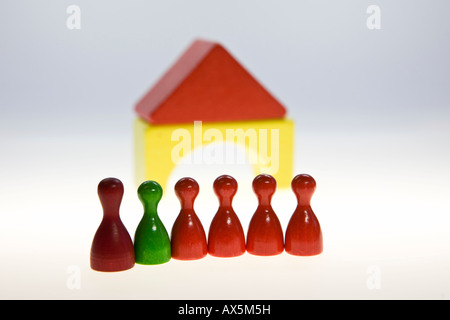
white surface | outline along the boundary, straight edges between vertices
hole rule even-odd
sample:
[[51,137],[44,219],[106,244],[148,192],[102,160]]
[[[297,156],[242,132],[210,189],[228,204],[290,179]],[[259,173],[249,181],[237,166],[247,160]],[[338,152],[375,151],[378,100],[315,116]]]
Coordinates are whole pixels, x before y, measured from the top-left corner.
[[[274,257],[257,257],[246,254],[239,258],[225,259],[211,257],[191,262],[173,260],[161,266],[136,266],[127,272],[105,274],[89,269],[89,250],[93,235],[101,219],[101,209],[96,192],[97,183],[104,177],[117,176],[125,183],[125,193],[121,209],[122,219],[132,236],[142,214],[132,176],[132,156],[115,150],[131,150],[129,138],[74,140],[47,137],[45,141],[38,139],[10,140],[12,153],[3,158],[4,168],[22,168],[3,173],[1,212],[4,216],[0,234],[2,262],[1,266],[2,298],[47,298],[66,299],[89,298],[200,299],[329,299],[428,298],[435,299],[448,298],[450,281],[447,275],[449,265],[449,215],[448,188],[442,166],[428,167],[428,160],[437,159],[441,150],[427,149],[436,154],[414,160],[416,145],[391,136],[388,140],[402,145],[401,151],[386,147],[387,140],[344,137],[331,140],[327,137],[308,137],[309,146],[304,146],[303,168],[316,177],[318,185],[312,206],[322,225],[324,237],[324,253],[316,257],[294,257],[285,253]],[[218,206],[211,187],[217,168],[195,168],[189,171],[191,176],[199,180],[201,192],[196,202],[196,210],[206,230]],[[234,174],[240,184],[235,200],[235,209],[246,229],[257,202],[251,191],[251,176],[237,170]],[[278,190],[272,202],[284,228],[295,206],[294,194],[287,190]],[[179,203],[171,190],[166,190],[160,205],[160,215],[169,231],[179,209]],[[72,265],[80,270],[80,289],[70,289]],[[379,288],[373,289],[370,285],[373,270],[379,270]],[[379,169],[382,162],[393,164]]]
[[[450,295],[450,232],[450,213],[449,88],[448,1],[436,1],[432,7],[427,1],[377,1],[382,9],[382,30],[370,31],[365,26],[367,2],[357,0],[341,4],[335,1],[274,3],[267,1],[212,4],[202,1],[153,3],[133,1],[122,4],[98,1],[94,3],[79,1],[82,12],[82,30],[70,31],[65,26],[67,3],[19,1],[1,2],[0,34],[2,46],[0,64],[0,141],[1,147],[0,198],[0,299],[30,298],[83,299],[99,298],[190,299],[448,299]],[[195,37],[205,37],[223,42],[287,107],[296,125],[296,172],[312,174],[318,183],[312,204],[322,226],[324,237],[324,253],[316,257],[300,258],[283,254],[273,257],[255,257],[248,254],[232,259],[207,258],[190,262],[172,260],[161,266],[138,266],[126,272],[107,274],[92,271],[89,267],[89,252],[92,239],[101,219],[101,209],[96,192],[98,182],[109,175],[121,179],[126,187],[120,215],[132,236],[142,213],[133,178],[132,107],[137,100]],[[181,166],[173,173],[172,182],[184,174],[199,180],[201,191],[195,207],[206,231],[217,208],[211,185],[215,177],[227,171],[238,179],[239,189],[234,204],[245,230],[256,207],[256,200],[251,190],[252,174],[245,168],[214,167],[200,168]],[[296,204],[290,190],[278,190],[272,202],[284,228]],[[168,187],[160,204],[160,216],[169,231],[179,209],[178,201]],[[72,270],[79,270],[80,288],[72,288]]]

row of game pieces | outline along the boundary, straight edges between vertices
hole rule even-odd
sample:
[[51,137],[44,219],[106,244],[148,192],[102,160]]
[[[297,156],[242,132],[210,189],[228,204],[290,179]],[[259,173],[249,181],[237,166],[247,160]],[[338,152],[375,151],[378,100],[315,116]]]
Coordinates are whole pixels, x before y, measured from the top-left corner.
[[90,255],[91,268],[98,271],[118,271],[130,269],[137,263],[147,265],[161,264],[167,262],[172,258],[183,260],[201,259],[208,254],[218,257],[233,257],[243,255],[247,250],[250,254],[266,256],[279,254],[285,250],[289,255],[308,256],[320,254],[323,249],[322,233],[319,222],[309,204],[317,183],[310,175],[304,174],[297,175],[292,181],[291,187],[297,198],[298,205],[291,217],[284,236],[278,217],[271,206],[271,200],[276,188],[276,180],[270,175],[260,174],[253,181],[253,189],[258,199],[258,206],[250,222],[246,241],[242,226],[232,206],[232,201],[238,187],[236,179],[228,175],[222,175],[214,181],[213,188],[219,199],[219,208],[211,223],[207,238],[202,224],[194,210],[194,202],[199,192],[199,185],[194,179],[186,177],[179,180],[174,188],[181,205],[181,210],[173,225],[170,238],[158,214],[158,204],[162,196],[162,187],[156,181],[144,181],[136,191],[144,209],[144,214],[135,232],[134,243],[120,218],[119,210],[124,190],[122,182],[115,178],[105,178],[98,184],[98,194],[103,210],[103,219],[93,239]]

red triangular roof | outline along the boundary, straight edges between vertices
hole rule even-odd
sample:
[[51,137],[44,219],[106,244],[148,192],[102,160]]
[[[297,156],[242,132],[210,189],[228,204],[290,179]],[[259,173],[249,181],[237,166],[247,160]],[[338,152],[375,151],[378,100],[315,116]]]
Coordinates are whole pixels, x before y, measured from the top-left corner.
[[153,124],[186,123],[196,121],[210,122],[215,121],[233,121],[281,118],[285,116],[286,110],[275,98],[218,43],[200,40],[196,40],[188,49],[137,104],[135,110],[140,117]]

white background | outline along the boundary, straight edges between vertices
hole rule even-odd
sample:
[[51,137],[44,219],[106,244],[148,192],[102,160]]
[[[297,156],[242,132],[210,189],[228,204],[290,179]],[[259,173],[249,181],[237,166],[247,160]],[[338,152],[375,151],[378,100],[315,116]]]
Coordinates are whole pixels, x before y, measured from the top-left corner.
[[[418,299],[448,299],[450,295],[450,235],[449,170],[450,106],[448,1],[200,1],[123,1],[119,3],[81,1],[3,1],[0,5],[0,215],[0,298],[7,299]],[[295,173],[310,173],[318,183],[312,206],[321,223],[324,237],[324,253],[316,257],[294,257],[285,253],[274,257],[257,257],[246,254],[233,260],[209,257],[196,261],[175,261],[158,266],[136,266],[129,271],[109,274],[92,271],[89,266],[89,249],[102,214],[96,191],[99,180],[111,176],[121,179],[125,187],[120,216],[132,236],[142,214],[134,179],[133,136],[134,104],[195,38],[202,37],[220,42],[286,106],[290,118],[295,121]],[[257,204],[251,189],[252,172],[245,166],[179,166],[171,177],[171,186],[182,176],[190,176],[199,181],[201,191],[195,207],[206,231],[218,205],[211,186],[216,176],[227,172],[236,178],[240,187],[233,204],[245,230]],[[272,203],[285,229],[296,204],[291,190],[277,190]],[[169,186],[159,206],[160,216],[169,231],[180,207]],[[381,7],[381,30],[368,30],[366,8],[373,3]],[[81,30],[68,30],[66,8],[73,3],[81,8]]]

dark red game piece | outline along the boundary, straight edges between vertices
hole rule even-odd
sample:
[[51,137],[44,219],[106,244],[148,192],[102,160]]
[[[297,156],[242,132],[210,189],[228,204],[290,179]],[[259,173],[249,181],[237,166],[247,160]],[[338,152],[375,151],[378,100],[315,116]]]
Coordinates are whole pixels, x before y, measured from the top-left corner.
[[122,182],[115,178],[106,178],[101,181],[98,186],[98,194],[103,210],[103,218],[96,232],[91,246],[90,257],[90,265],[93,270],[109,272],[126,270],[132,268],[135,263],[135,256],[133,242],[127,230],[120,219],[119,210],[123,195],[124,189]]
[[323,250],[323,241],[321,229],[319,222],[310,205],[310,202],[316,187],[316,182],[310,175],[304,174],[300,174],[293,178],[291,185],[293,191],[297,197],[298,205],[289,222],[286,232],[286,238],[285,249],[289,254],[301,256],[308,256],[320,254]]
[[241,255],[245,252],[245,237],[243,229],[238,217],[234,211],[232,205],[233,198],[237,191],[238,185],[236,180],[232,177],[228,175],[222,175],[215,180],[213,186],[215,192],[219,199],[219,208],[212,221],[209,229],[208,240],[208,251],[211,255],[219,257],[233,257]]
[[181,207],[180,212],[173,225],[171,233],[171,250],[173,258],[181,260],[190,260],[199,259],[205,257],[207,253],[207,241],[204,229],[201,222],[196,214],[194,210],[194,201],[199,192],[199,185],[193,178],[182,178],[175,185],[175,192],[180,201]]
[[271,205],[271,199],[276,190],[276,181],[272,176],[265,174],[261,174],[256,177],[253,182],[253,189],[258,198],[259,204],[250,222],[247,237],[247,250],[250,254],[267,256],[279,254],[284,251],[283,235],[284,237],[280,222]]

